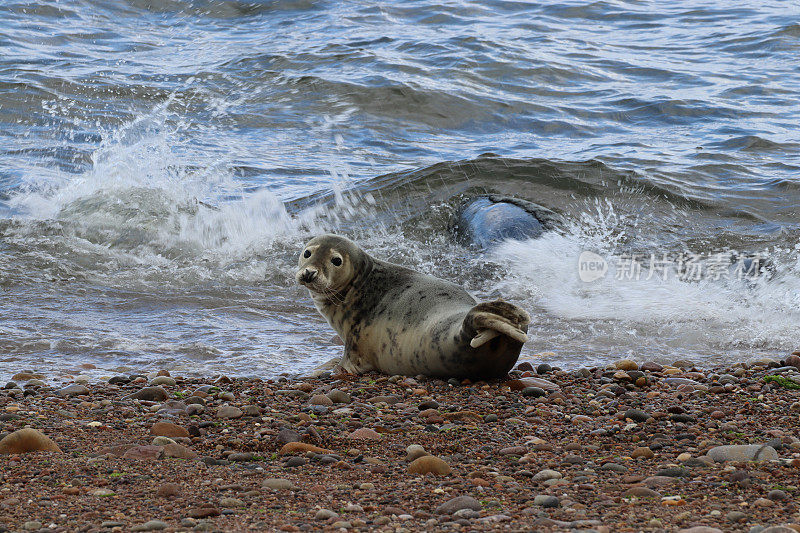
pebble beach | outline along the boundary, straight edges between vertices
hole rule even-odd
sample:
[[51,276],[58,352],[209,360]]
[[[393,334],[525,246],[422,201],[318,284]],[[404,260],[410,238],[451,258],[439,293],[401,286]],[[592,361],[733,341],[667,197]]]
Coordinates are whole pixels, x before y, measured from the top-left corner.
[[667,365],[622,360],[602,368],[559,369],[545,363],[521,362],[504,381],[476,382],[400,376],[329,374],[307,377],[268,379],[216,376],[205,379],[158,374],[117,376],[93,382],[79,375],[55,381],[32,370],[19,372],[0,392],[0,531],[554,531],[646,531],[786,533],[800,531],[800,351],[779,360],[768,359],[710,369],[697,368],[690,360]]

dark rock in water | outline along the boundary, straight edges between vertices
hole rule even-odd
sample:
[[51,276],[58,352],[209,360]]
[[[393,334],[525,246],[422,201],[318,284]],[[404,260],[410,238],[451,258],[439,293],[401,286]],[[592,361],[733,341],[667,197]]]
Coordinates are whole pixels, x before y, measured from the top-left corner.
[[553,212],[536,204],[512,197],[490,195],[476,198],[464,206],[457,215],[451,228],[457,240],[463,244],[474,245],[484,248],[489,248],[507,239],[524,240],[540,237],[545,231],[552,229],[558,225],[558,216]]

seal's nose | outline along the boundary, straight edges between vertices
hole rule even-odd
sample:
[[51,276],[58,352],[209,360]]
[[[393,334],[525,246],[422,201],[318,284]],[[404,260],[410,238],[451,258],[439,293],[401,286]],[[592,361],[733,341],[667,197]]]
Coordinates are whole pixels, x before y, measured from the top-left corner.
[[316,270],[311,270],[307,268],[299,275],[299,280],[303,283],[309,283],[313,281],[317,277],[318,273]]

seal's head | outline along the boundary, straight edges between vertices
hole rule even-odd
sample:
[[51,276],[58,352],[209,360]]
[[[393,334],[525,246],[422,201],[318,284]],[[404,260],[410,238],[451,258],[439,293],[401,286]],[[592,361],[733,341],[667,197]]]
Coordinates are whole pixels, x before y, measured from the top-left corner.
[[345,291],[356,277],[365,270],[369,257],[354,243],[347,238],[330,234],[316,237],[307,243],[299,257],[299,268],[296,274],[297,282],[304,285],[312,292],[327,295]]

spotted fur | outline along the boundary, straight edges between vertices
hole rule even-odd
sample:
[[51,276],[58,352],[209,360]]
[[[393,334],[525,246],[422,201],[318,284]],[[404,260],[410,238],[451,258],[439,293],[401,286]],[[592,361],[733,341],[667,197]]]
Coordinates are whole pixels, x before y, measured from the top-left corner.
[[344,341],[345,352],[340,364],[347,371],[357,373],[375,370],[388,374],[395,374],[484,379],[505,375],[517,361],[530,321],[528,313],[514,305],[500,300],[480,303],[459,285],[373,258],[347,238],[334,235],[322,235],[311,240],[300,254],[297,281],[308,288],[318,310]]

